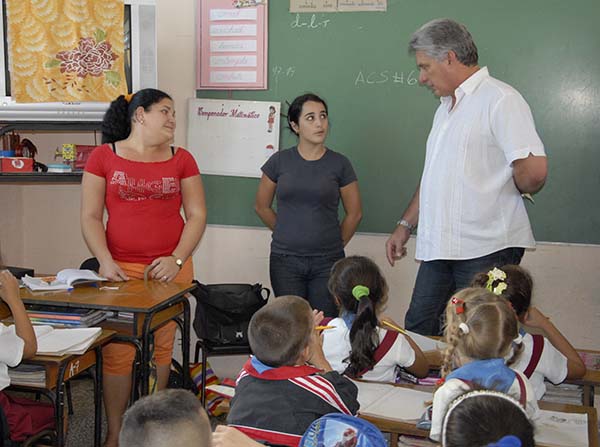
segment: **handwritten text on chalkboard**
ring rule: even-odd
[[[356,74],[354,83],[357,87],[373,85],[378,85],[391,83],[395,84],[413,86],[418,84],[418,79],[414,69],[407,73],[393,70],[371,71],[361,71]]]
[[[305,16],[301,16],[301,14],[296,14],[294,19],[289,26],[293,29],[305,29],[312,30],[324,28],[328,28],[327,27],[331,21],[330,19],[318,19],[316,14],[311,14],[310,18],[306,18]]]

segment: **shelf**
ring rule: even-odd
[[[12,131],[26,130],[33,131],[57,131],[61,132],[78,131],[100,131],[101,127],[101,122],[86,122],[68,121],[64,122],[56,121],[16,121],[12,122],[0,122],[0,136]]]
[[[59,173],[35,173],[0,173],[0,183],[75,183],[77,184],[81,182],[83,172]]]

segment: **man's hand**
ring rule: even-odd
[[[386,253],[387,259],[390,265],[394,266],[395,261],[400,259],[407,255],[407,250],[405,246],[410,237],[410,233],[409,229],[402,225],[398,225],[393,233],[391,234],[386,243]]]

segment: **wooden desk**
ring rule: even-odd
[[[101,443],[102,419],[102,347],[111,341],[116,332],[109,330],[103,330],[101,334],[86,352],[80,355],[70,354],[59,356],[36,356],[22,362],[26,364],[34,364],[44,366],[46,374],[46,380],[45,385],[38,387],[31,385],[21,385],[13,382],[8,389],[19,391],[32,391],[45,394],[53,403],[55,408],[55,425],[57,433],[57,445],[62,447],[65,443],[64,428],[64,389],[67,382],[95,365],[94,396],[95,415],[94,446],[99,447]]]
[[[172,320],[179,325],[182,335],[182,354],[184,379],[188,384],[190,380],[189,374],[190,312],[189,302],[185,294],[195,288],[195,284],[165,283],[156,281],[131,280],[120,283],[102,283],[102,285],[119,287],[118,290],[101,290],[95,287],[87,286],[77,287],[70,291],[44,291],[33,292],[27,289],[21,289],[21,297],[24,303],[30,305],[42,305],[124,312],[130,312],[134,314],[133,322],[115,323],[108,321],[99,324],[104,328],[117,331],[115,341],[133,343],[140,355],[140,382],[139,386],[141,395],[147,395],[149,391],[150,338],[153,331]],[[183,321],[178,318],[182,315]]]
[[[417,428],[415,421],[405,421],[377,416],[361,415],[359,410],[359,416],[377,426],[383,432],[391,433],[390,445],[397,445],[399,435],[407,435],[428,438],[430,431]],[[587,414],[588,438],[588,443],[589,447],[599,447],[598,438],[598,419],[596,409],[592,407],[565,404],[553,403],[542,401],[538,401],[539,408],[543,410],[571,413],[578,413]],[[400,384],[396,386],[433,392],[432,387],[426,387]],[[537,446],[543,447],[543,444],[536,443]]]

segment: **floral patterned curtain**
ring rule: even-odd
[[[11,79],[11,96],[18,102],[44,102],[111,101],[120,94],[127,93],[124,69],[124,5],[123,0],[6,0],[9,66]]]

